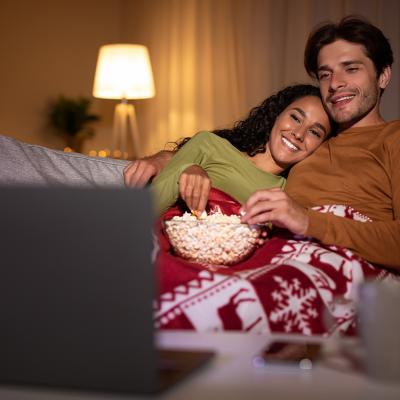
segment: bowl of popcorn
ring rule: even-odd
[[[239,215],[226,215],[218,211],[208,215],[204,213],[199,217],[189,213],[186,213],[181,216],[176,216],[171,219],[164,222],[165,231],[173,248],[175,253],[181,257],[190,261],[203,264],[230,265],[238,263],[248,256],[257,246],[257,239],[260,237],[262,229],[258,226],[250,225],[241,223]]]

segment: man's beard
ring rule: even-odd
[[[365,117],[376,105],[379,99],[379,93],[377,90],[373,93],[369,92],[369,94],[362,94],[358,91],[355,92],[355,96],[349,104],[352,108],[348,110],[336,110],[333,106],[329,101],[330,96],[326,99],[326,103],[330,106],[326,106],[326,110],[330,116],[341,128],[345,128],[349,127],[353,125]],[[350,104],[353,102],[357,102],[357,104]]]

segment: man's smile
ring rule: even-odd
[[[343,94],[339,95],[336,95],[329,98],[328,97],[328,101],[336,108],[339,108],[346,105],[346,104],[350,103],[355,96],[355,94]]]

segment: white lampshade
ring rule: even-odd
[[[105,45],[100,48],[95,75],[93,91],[93,96],[98,98],[113,99],[141,99],[154,97],[155,93],[152,71],[148,51],[146,47],[142,45],[130,44],[113,44],[109,45]]]

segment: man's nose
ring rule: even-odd
[[[329,85],[329,89],[332,93],[333,92],[345,86],[346,84],[343,74],[339,72],[336,72],[331,74]]]

